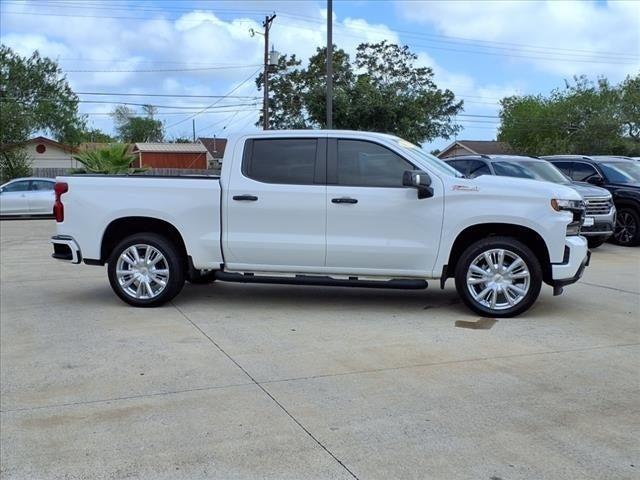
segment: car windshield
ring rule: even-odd
[[[534,173],[537,179],[559,184],[570,184],[571,182],[569,178],[565,176],[562,172],[550,163],[543,161],[528,161],[519,164]]]
[[[493,165],[496,175],[523,178],[542,180],[536,173],[517,163],[508,161],[500,161],[498,162],[494,162]]]
[[[401,148],[408,150],[437,171],[446,175],[460,178],[464,178],[464,176],[454,168],[447,164],[443,161],[431,154],[426,152],[420,147],[400,138],[396,137],[394,139]]]
[[[640,183],[640,165],[632,162],[604,162],[599,164],[604,174],[611,183]]]

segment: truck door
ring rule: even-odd
[[[326,268],[338,272],[343,268],[355,274],[427,276],[431,273],[437,255],[442,225],[442,189],[437,178],[432,179],[436,195],[432,198],[418,199],[416,189],[402,186],[403,171],[419,169],[409,161],[385,146],[369,141],[345,139],[328,139],[327,203],[327,253]]]
[[[313,137],[293,137],[289,138],[263,138],[246,140],[241,158],[234,158],[225,196],[225,221],[223,249],[227,266],[229,270],[280,271],[313,271],[323,267],[325,262],[326,200],[326,139]]]

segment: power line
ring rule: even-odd
[[[382,29],[371,26],[363,27],[352,25],[348,28],[370,31],[391,32],[424,39],[433,42],[458,44],[481,48],[501,49],[511,51],[516,46],[518,52],[524,52],[528,50],[535,54],[551,54],[561,58],[546,58],[531,57],[537,59],[559,60],[568,55],[573,56],[575,61],[581,59],[589,63],[620,63],[611,61],[612,57],[618,60],[630,60],[640,58],[638,55],[632,55],[615,52],[594,51],[548,46],[482,40],[451,36],[431,34],[419,32],[386,28]],[[240,13],[263,13],[259,10],[242,10],[236,9],[232,10],[216,9],[200,10],[196,8],[164,8],[160,9],[140,8],[133,6],[126,6],[127,11],[138,11],[143,12],[147,11],[168,12],[195,12],[227,14]],[[92,9],[122,10],[122,8],[105,7],[101,5],[90,6],[90,5],[71,2],[71,5],[58,2],[59,6],[66,7]],[[306,22],[325,23],[323,18],[286,13],[280,15]],[[21,15],[69,16],[86,17],[86,15],[53,13],[12,12],[6,11],[5,13]],[[148,20],[148,17],[122,17],[96,16],[96,18],[139,19]],[[471,53],[488,54],[488,52],[448,49],[452,51],[459,51],[465,53]],[[345,25],[335,25],[339,28],[346,29]],[[597,61],[595,57],[608,57]]]
[[[215,106],[226,97],[224,97],[219,99],[210,105],[184,119],[174,123],[166,127],[168,129],[172,127],[194,118],[199,115],[211,108]],[[228,95],[232,94],[249,81],[253,79],[257,75],[261,68],[259,68],[255,71],[248,77],[226,94]]]
[[[115,96],[127,96],[150,97],[158,97],[181,98],[222,98],[245,99],[249,99],[256,100],[260,98],[258,96],[230,95],[203,95],[181,94],[164,94],[142,93],[132,93],[88,92],[74,92],[78,95]]]
[[[260,64],[250,64],[246,65],[224,66],[199,67],[193,68],[167,69],[118,69],[96,70],[84,70],[65,69],[64,73],[163,73],[178,72],[203,71],[233,69],[239,69],[252,68],[257,66]]]
[[[540,53],[551,52],[559,55],[562,51],[574,54],[586,54],[590,56],[602,56],[635,59],[640,57],[639,55],[632,55],[618,52],[600,51],[558,47],[557,45],[537,45],[521,43],[493,41],[454,36],[434,34],[408,30],[386,28],[382,29],[374,26],[360,27],[352,24],[349,28],[360,29],[370,31],[391,32],[419,38],[431,38],[443,42],[461,44],[484,44],[485,48],[516,47],[520,50],[533,50],[533,53]],[[93,10],[98,9],[116,11],[132,11],[165,13],[169,12],[186,13],[199,12],[225,15],[236,14],[265,14],[264,10],[235,9],[227,9],[221,8],[209,9],[171,7],[153,8],[141,5],[106,6],[100,3],[76,2],[67,0],[54,3],[58,6],[77,9]],[[279,15],[303,21],[323,24],[325,20],[319,17],[282,12],[278,12]],[[50,6],[51,2],[38,2],[45,6]],[[21,3],[5,0],[9,4],[19,4]],[[338,25],[339,28],[347,28],[343,25]],[[22,14],[24,12],[14,12]]]

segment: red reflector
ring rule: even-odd
[[[67,193],[69,188],[67,182],[57,182],[54,187],[55,197],[54,207],[53,210],[56,221],[60,223],[64,221],[64,207],[61,198],[62,194]]]

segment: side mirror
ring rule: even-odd
[[[590,177],[587,180],[588,183],[595,185],[602,185],[604,182],[603,178],[601,176],[597,175]]]
[[[411,171],[405,171],[403,175],[403,185],[406,186],[416,188],[418,191],[418,198],[421,199],[433,197],[434,193],[432,186],[431,188],[431,179],[427,173],[419,170],[415,170]]]

